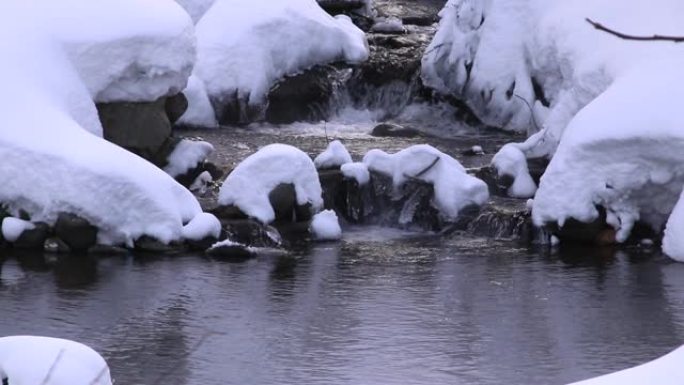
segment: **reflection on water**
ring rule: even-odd
[[[620,252],[610,249],[564,249],[550,253],[482,239],[441,239],[407,232],[352,228],[342,243],[324,244],[286,255],[266,256],[242,263],[227,263],[195,255],[158,258],[113,257],[101,259],[9,253],[0,265],[0,334],[37,334],[76,339],[97,348],[107,358],[118,384],[185,384],[189,385],[250,384],[559,384],[635,365],[666,353],[684,341],[684,266],[644,251]]]

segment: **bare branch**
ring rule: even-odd
[[[48,384],[53,373],[57,365],[61,360],[65,352],[65,348],[61,348],[47,373],[46,376],[42,382],[41,385],[46,385]]]
[[[419,181],[421,176],[422,176],[430,170],[438,163],[441,158],[439,156],[435,156],[435,159],[425,168],[424,169],[413,176],[411,176],[404,174],[404,178],[405,177],[410,180],[415,180]]]
[[[108,367],[105,363],[105,365],[100,371],[96,377],[88,384],[90,385],[95,385],[99,382],[102,377],[108,370]]]
[[[657,34],[650,36],[639,36],[631,35],[619,32],[609,28],[603,25],[588,18],[584,19],[596,29],[610,34],[622,39],[626,40],[641,41],[667,41],[677,43],[684,43],[684,36],[675,36],[657,35]]]

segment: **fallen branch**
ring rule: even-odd
[[[435,156],[435,158],[431,163],[430,165],[429,165],[421,171],[416,174],[416,175],[412,176],[406,175],[404,172],[404,177],[410,180],[419,181],[421,180],[419,178],[430,170],[438,163],[441,158],[439,156]]]
[[[605,26],[588,18],[584,19],[596,29],[610,34],[622,39],[626,40],[641,41],[667,41],[677,43],[684,43],[684,36],[671,36],[663,35],[641,36],[630,35],[616,31]]]
[[[56,357],[48,371],[44,379],[40,385],[44,385],[48,384],[55,369],[56,369],[57,365],[61,360],[65,352],[65,348],[61,348]]]

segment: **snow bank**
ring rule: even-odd
[[[572,384],[570,385],[638,385],[647,384],[670,385],[676,385],[684,383],[684,370],[682,364],[684,361],[684,348],[681,347],[676,350],[662,357],[642,365],[610,374]]]
[[[4,239],[10,242],[15,242],[21,235],[25,231],[34,229],[35,225],[29,221],[27,221],[17,218],[9,217],[5,217],[2,222],[2,234]]]
[[[515,143],[510,143],[503,146],[497,154],[493,158],[491,164],[497,171],[499,177],[506,175],[513,177],[513,184],[508,188],[507,193],[510,197],[521,198],[529,198],[535,195],[537,187],[529,172],[525,155]]]
[[[183,227],[182,232],[183,238],[188,240],[199,241],[208,237],[219,238],[222,229],[220,221],[213,215],[208,213],[200,213],[193,218],[188,224]]]
[[[283,1],[261,0],[218,0],[196,25],[198,44],[198,59],[194,74],[204,81],[209,95],[215,106],[229,100],[236,99],[247,102],[251,106],[262,105],[269,90],[277,80],[288,74],[293,74],[314,65],[337,61],[356,63],[366,60],[368,56],[368,49],[364,33],[353,24],[348,17],[340,16],[334,18],[321,9],[315,0],[295,0]]]
[[[361,186],[368,184],[370,180],[370,174],[368,170],[368,166],[362,162],[354,162],[352,163],[346,163],[341,166],[341,171],[344,177],[355,180]]]
[[[317,169],[324,169],[337,168],[347,163],[353,162],[351,156],[345,146],[338,140],[335,140],[330,142],[325,151],[320,154],[314,159],[314,163]]]
[[[684,74],[681,70],[684,60],[671,60],[642,66],[618,78],[611,87],[578,113],[568,126],[558,149],[541,181],[533,206],[533,220],[538,224],[557,222],[562,225],[569,217],[585,222],[591,221],[598,216],[596,205],[606,207],[608,223],[618,230],[617,239],[624,242],[636,220],[641,220],[649,224],[657,231],[661,230],[680,195],[684,184],[684,171],[681,166],[684,162],[684,116],[678,112],[684,96]]]
[[[29,336],[13,336],[0,338],[0,377],[9,379],[9,384],[24,384],[28,385],[39,384],[62,385],[112,385],[109,369],[104,359],[96,352],[85,345],[72,341],[54,338]]]
[[[234,205],[241,209],[244,213],[259,220],[264,223],[271,223],[275,218],[275,214],[268,197],[269,193],[280,184],[294,184],[298,205],[311,204],[314,210],[318,211],[323,206],[322,191],[316,168],[307,154],[292,146],[281,144],[272,144],[264,147],[241,162],[228,176],[221,187],[218,200],[220,205]]]
[[[0,39],[0,49],[4,58],[0,63],[0,71],[5,78],[0,96],[0,115],[4,121],[0,128],[0,157],[5,160],[0,165],[0,180],[4,181],[0,194],[0,201],[8,205],[11,211],[25,210],[33,220],[54,223],[59,212],[69,212],[79,215],[100,229],[98,235],[102,243],[131,243],[139,236],[148,235],[166,242],[180,237],[182,225],[200,212],[199,204],[188,191],[152,164],[91,133],[101,131],[93,102],[74,67],[58,42],[54,42],[44,30],[50,26],[41,12],[37,14],[34,2],[7,1],[0,3],[0,34],[9,38]],[[108,72],[107,62],[101,62],[101,72]],[[68,9],[74,1],[58,2]],[[95,41],[101,36],[92,30],[92,37]],[[82,12],[91,11],[91,7],[84,5]],[[52,12],[53,5],[42,2]],[[105,12],[92,10],[97,16]],[[81,14],[73,16],[80,21]],[[120,14],[112,10],[113,17]],[[53,10],[58,15],[64,11]],[[112,25],[102,20],[104,26]],[[104,35],[110,36],[105,27]],[[158,53],[165,49],[159,46]]]
[[[342,231],[336,213],[332,210],[325,210],[313,216],[311,224],[310,230],[314,238],[320,241],[339,240],[342,236]]]
[[[167,164],[163,170],[173,177],[176,177],[184,174],[190,170],[196,167],[207,159],[210,154],[214,151],[214,147],[208,142],[194,140],[182,139],[176,146],[167,159]]]
[[[487,185],[482,181],[472,176],[468,175],[462,165],[455,159],[428,145],[415,145],[394,154],[388,154],[380,150],[375,149],[368,152],[364,157],[363,161],[370,171],[378,172],[392,177],[395,186],[399,186],[412,179],[416,179],[432,184],[434,188],[434,204],[444,217],[452,220],[457,218],[460,211],[467,206],[474,205],[480,206],[487,202],[489,195]]]
[[[188,81],[187,87],[183,92],[188,101],[188,108],[180,118],[177,123],[183,125],[203,127],[217,127],[218,123],[215,116],[215,113],[210,101],[203,81],[193,74]]]

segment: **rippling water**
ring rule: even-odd
[[[75,339],[93,346],[107,358],[118,384],[422,384],[560,384],[631,366],[662,355],[684,342],[684,265],[672,263],[658,254],[573,251],[546,253],[480,239],[443,239],[393,230],[359,228],[348,231],[343,243],[323,244],[282,256],[266,256],[244,263],[228,263],[193,254],[167,257],[123,256],[95,259],[16,254],[6,257],[0,271],[0,334],[46,334]]]

